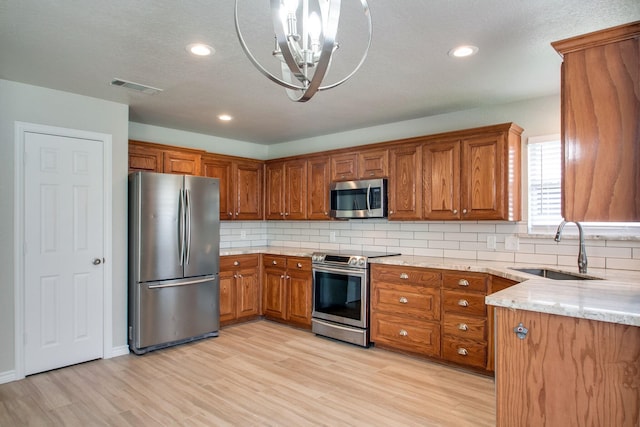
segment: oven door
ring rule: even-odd
[[[368,302],[369,294],[367,269],[354,269],[324,266],[313,266],[313,306],[312,317],[364,329],[368,328]]]

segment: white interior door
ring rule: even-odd
[[[32,132],[26,132],[24,142],[24,369],[27,375],[102,357],[103,353],[103,288],[104,284],[103,259],[103,226],[103,141],[77,138]]]

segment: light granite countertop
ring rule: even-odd
[[[566,267],[519,264],[504,262],[400,255],[373,259],[372,263],[377,264],[396,265],[486,273],[520,282],[520,283],[504,290],[487,296],[484,301],[489,305],[575,317],[636,326],[640,326],[640,271],[592,269],[587,275],[600,280],[555,280],[543,278],[515,270],[515,268],[536,268],[541,267],[574,274],[578,273],[577,266],[572,268]],[[244,248],[222,249],[221,256],[247,254],[266,253],[290,256],[311,256],[315,249],[264,246]]]

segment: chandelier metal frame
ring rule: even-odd
[[[318,0],[318,7],[321,13],[320,20],[321,36],[316,40],[309,40],[309,15],[309,0],[302,0],[302,35],[298,34],[295,11],[286,15],[286,21],[282,10],[285,0],[271,0],[271,11],[276,42],[276,47],[272,54],[281,61],[282,78],[278,77],[269,71],[254,57],[246,43],[240,29],[238,14],[238,0],[235,0],[235,10],[234,14],[235,28],[241,47],[253,65],[268,79],[285,88],[290,99],[297,102],[307,102],[317,92],[337,87],[348,80],[360,69],[366,58],[371,44],[372,34],[372,24],[370,12],[367,0],[359,0],[366,18],[368,26],[368,38],[366,48],[357,66],[345,77],[334,83],[322,86],[322,82],[331,65],[332,56],[339,46],[336,39],[340,14],[341,0]]]

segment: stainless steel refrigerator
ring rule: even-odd
[[[218,179],[201,177],[143,172],[135,172],[129,177],[129,347],[135,353],[142,354],[152,350],[193,340],[218,335],[219,325],[219,183]]]

